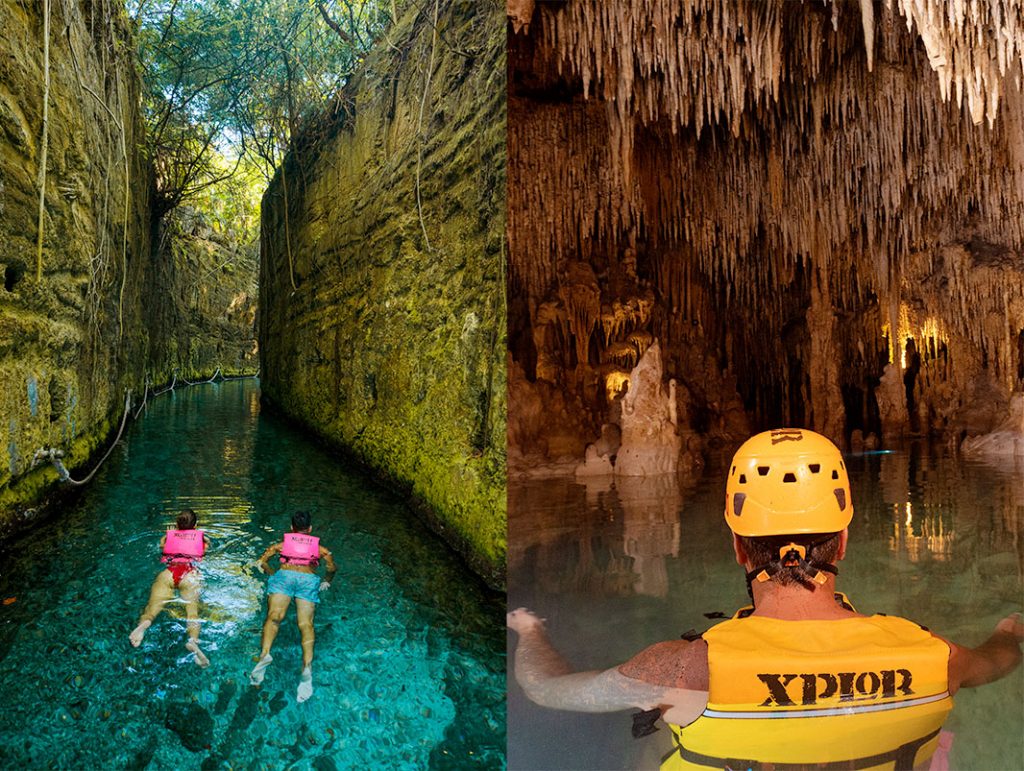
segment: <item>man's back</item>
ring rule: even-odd
[[[836,621],[789,621],[759,616],[737,617],[716,626],[704,634],[704,645],[694,643],[682,652],[697,674],[701,668],[693,657],[706,655],[708,704],[698,715],[685,715],[681,724],[665,713],[675,738],[675,752],[665,762],[664,768],[749,768],[760,763],[787,764],[848,763],[859,768],[893,763],[896,768],[911,768],[934,752],[940,728],[953,704],[947,689],[948,646],[912,622],[897,618],[853,615]],[[645,661],[632,661],[618,669],[622,674],[646,680],[654,673],[643,671]],[[645,657],[647,666],[670,651],[663,649]],[[697,678],[684,676],[676,685],[698,686]]]

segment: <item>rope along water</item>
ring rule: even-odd
[[[63,452],[54,448],[47,448],[37,451],[33,460],[33,466],[39,458],[48,458],[57,470],[61,481],[76,485],[85,485],[91,480],[119,442],[131,411],[130,407],[131,401],[131,388],[126,391],[124,410],[117,436],[104,455],[90,473],[82,480],[74,480],[62,462]]]
[[[137,411],[133,415],[133,419],[138,419],[139,416],[146,407],[147,405],[147,400],[150,382],[148,374],[145,379],[144,386],[144,397],[141,405]]]
[[[30,469],[35,467],[43,459],[49,460],[57,470],[61,482],[65,482],[78,486],[87,484],[94,476],[121,439],[129,415],[137,419],[147,405],[150,388],[150,377],[146,376],[143,400],[137,411],[132,412],[131,397],[131,388],[126,391],[124,410],[117,436],[93,470],[82,480],[73,479],[62,462],[63,452],[56,448],[40,448],[34,455]],[[224,376],[219,366],[208,380],[193,382],[183,378],[183,382],[187,385],[207,384],[216,381],[218,374],[222,380],[259,378],[259,371],[252,375],[232,376]],[[175,389],[177,382],[177,369],[173,373],[171,385],[166,388],[153,393],[154,397]]]
[[[177,378],[177,370],[175,370],[172,377],[172,381],[170,385],[166,388],[160,391],[154,393],[154,397],[158,396],[169,391],[173,390],[176,384]]]
[[[207,380],[203,381],[190,381],[186,378],[182,378],[183,382],[190,386],[200,384],[205,384],[214,382],[216,379],[218,374],[221,374],[221,369],[219,366],[215,371],[213,375]]]

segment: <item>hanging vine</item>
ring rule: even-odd
[[[424,218],[421,194],[421,174],[422,162],[425,139],[423,135],[423,121],[425,109],[428,98],[434,65],[438,33],[437,26],[439,10],[439,0],[435,0],[433,18],[429,59],[425,75],[423,93],[421,99],[417,127],[417,158],[415,172],[415,188],[418,214],[426,250],[429,252],[433,250],[428,236]]]
[[[291,246],[291,239],[289,221],[289,206],[286,165],[287,167],[287,158],[281,162],[281,172],[284,207],[283,215],[284,217],[285,241],[289,272],[289,279],[293,291],[299,289],[295,280],[293,258]]]
[[[48,130],[48,116],[50,81],[50,0],[44,0],[43,7],[43,60],[44,74],[42,127],[40,144],[38,177],[39,201],[36,258],[36,281],[41,283],[42,277],[45,208],[45,189],[47,172]]]

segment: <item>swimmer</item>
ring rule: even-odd
[[[193,510],[187,509],[179,513],[175,529],[168,530],[161,541],[162,561],[168,565],[156,577],[152,585],[149,600],[129,638],[131,645],[137,647],[142,643],[145,633],[168,602],[174,599],[176,589],[186,606],[188,638],[185,648],[194,654],[196,663],[203,668],[209,665],[209,660],[199,646],[200,623],[198,613],[198,604],[201,581],[198,566],[207,546],[207,540],[203,530],[196,530],[197,516]]]
[[[942,730],[958,688],[980,686],[1006,676],[1021,663],[1024,623],[1018,613],[1001,620],[988,640],[976,649],[957,645],[908,620],[892,616],[859,614],[836,588],[837,562],[844,558],[853,511],[848,476],[840,451],[827,438],[806,429],[781,429],[756,435],[743,444],[734,456],[726,482],[725,522],[732,531],[736,561],[744,570],[752,604],[706,632],[654,644],[621,665],[604,671],[576,672],[551,644],[540,617],[522,608],[509,612],[506,625],[519,635],[514,654],[515,677],[529,699],[548,708],[602,713],[635,707],[645,711],[634,716],[634,736],[650,734],[662,720],[671,730],[672,749],[662,759],[662,769],[784,769],[948,768],[949,734]]]
[[[292,530],[284,535],[284,540],[268,548],[258,562],[260,568],[271,576],[268,582],[268,609],[262,632],[261,649],[258,662],[250,674],[250,683],[256,687],[263,682],[266,670],[273,660],[270,652],[282,621],[294,596],[296,605],[296,620],[300,631],[303,656],[303,668],[297,690],[297,701],[301,703],[309,699],[313,693],[312,670],[314,639],[313,617],[321,593],[329,588],[336,572],[336,568],[331,552],[319,545],[319,538],[311,535],[311,519],[308,512],[297,512],[292,518]],[[325,562],[327,569],[326,577],[322,581],[314,571],[321,559]],[[267,562],[276,554],[280,554],[281,568],[275,571]]]

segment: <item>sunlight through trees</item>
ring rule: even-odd
[[[134,26],[144,87],[143,111],[147,124],[148,148],[155,167],[154,220],[158,220],[186,200],[210,202],[210,191],[229,179],[242,180],[254,191],[272,178],[292,139],[319,112],[348,80],[371,45],[391,22],[395,10],[393,0],[252,0],[228,2],[213,0],[128,0],[128,11]]]

